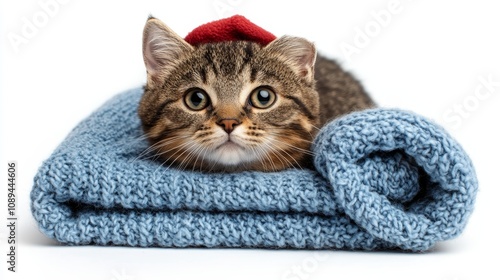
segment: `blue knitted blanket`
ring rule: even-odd
[[[427,250],[437,242],[453,238],[462,232],[472,210],[477,188],[477,180],[470,160],[459,144],[440,127],[420,116],[400,110],[375,109],[349,114],[326,125],[314,141],[315,170],[291,169],[273,173],[247,172],[228,174],[213,174],[167,169],[157,162],[138,156],[149,146],[142,135],[136,108],[143,90],[134,89],[114,97],[78,125],[40,168],[35,178],[31,196],[32,213],[42,232],[60,242],[75,245],[87,244],[174,247],[248,247],[271,248],[345,249],[354,250],[397,249],[416,251]]]

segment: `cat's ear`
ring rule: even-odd
[[[303,38],[288,36],[283,36],[269,43],[264,49],[280,55],[284,58],[287,63],[289,63],[299,76],[305,78],[309,82],[313,81],[314,77],[314,66],[316,59],[316,49],[314,44]]]
[[[179,59],[193,51],[193,47],[178,35],[162,22],[156,18],[150,17],[145,25],[143,35],[143,56],[148,75],[148,84],[152,83],[157,85],[163,83],[166,76],[172,70]]]

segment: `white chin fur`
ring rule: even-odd
[[[249,145],[244,141],[243,131],[239,126],[232,132],[230,138],[222,129],[216,133],[215,138],[219,139],[218,143],[214,143],[212,147],[207,150],[202,149],[202,153],[201,157],[217,165],[232,168],[242,164],[258,161],[260,157],[265,156],[261,153],[265,153],[265,149],[253,149],[245,148]]]
[[[232,142],[226,142],[221,146],[215,149],[209,154],[206,154],[210,160],[219,164],[224,165],[232,166],[247,162],[254,161],[256,156],[251,152],[244,149],[238,145]]]

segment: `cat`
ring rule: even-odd
[[[160,159],[164,165],[173,166],[181,169],[208,172],[235,172],[249,170],[270,172],[291,168],[311,168],[312,153],[310,149],[313,139],[323,125],[333,119],[353,111],[374,107],[375,103],[366,93],[360,83],[334,61],[317,54],[314,44],[301,37],[284,36],[276,39],[265,46],[249,41],[232,41],[203,44],[193,47],[158,19],[150,17],[145,25],[143,37],[143,56],[147,72],[147,80],[138,110],[143,129],[156,158]]]

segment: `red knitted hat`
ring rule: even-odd
[[[231,17],[219,20],[204,24],[196,28],[187,35],[185,39],[188,43],[194,46],[201,44],[208,43],[227,41],[243,40],[244,41],[252,41],[262,45],[266,45],[275,39],[276,39],[276,36],[251,22],[243,16],[239,15],[236,15]]]

